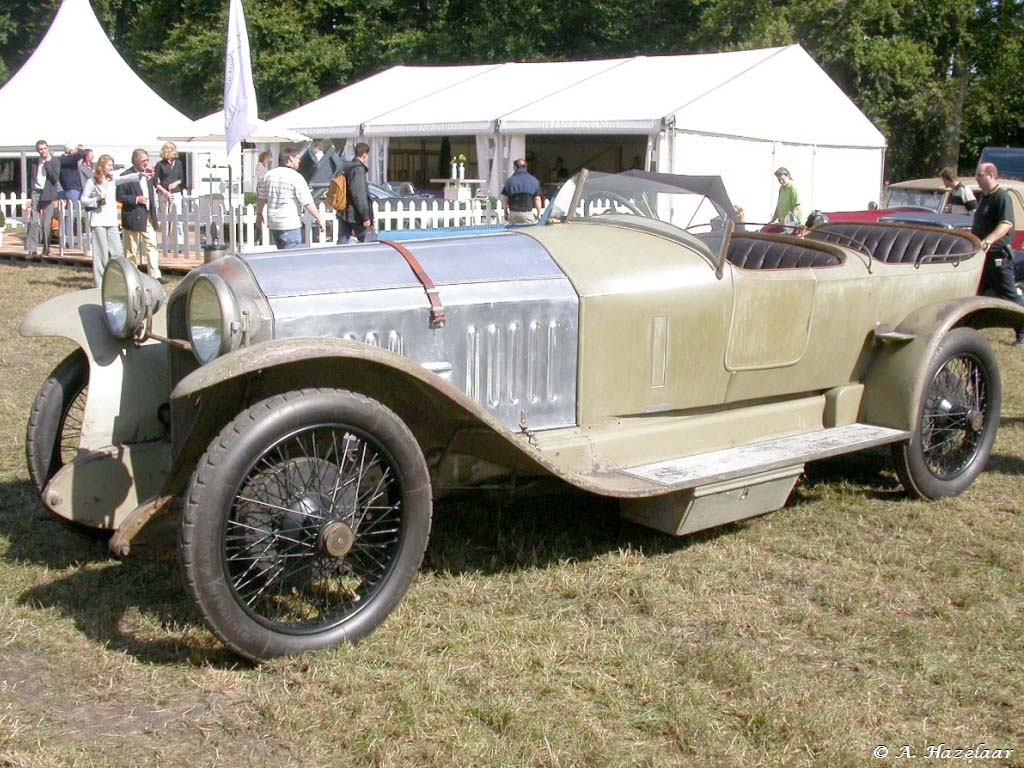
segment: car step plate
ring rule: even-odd
[[[685,489],[816,460],[907,439],[911,434],[906,431],[857,423],[852,425],[826,429],[810,433],[775,439],[743,446],[622,469],[625,473],[675,489]]]

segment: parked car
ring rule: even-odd
[[[429,201],[443,199],[443,192],[438,190],[418,189],[410,181],[390,181],[381,183],[377,186],[403,199],[425,200]]]
[[[999,168],[1000,178],[1024,181],[1024,147],[984,147],[978,162],[992,162]]]
[[[122,258],[110,262],[101,288],[54,298],[31,311],[20,325],[23,336],[66,336],[79,346],[44,382],[29,417],[27,467],[47,509],[63,520],[110,537],[110,549],[122,556],[169,528],[176,531],[185,585],[207,625],[230,649],[255,661],[362,638],[380,625],[410,588],[427,546],[434,500],[451,491],[539,476],[619,501],[624,517],[676,536],[781,508],[809,460],[890,444],[896,469],[909,495],[933,500],[964,491],[985,467],[998,429],[1002,390],[996,358],[977,328],[1020,324],[1024,310],[1005,301],[975,296],[983,265],[976,237],[926,226],[824,224],[805,238],[735,231],[734,210],[720,179],[632,171],[613,176],[582,171],[561,188],[538,225],[488,234],[228,256],[191,271],[169,295]]]

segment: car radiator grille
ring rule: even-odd
[[[167,325],[169,338],[188,341],[187,312],[187,294],[179,297],[172,298],[167,309]],[[172,346],[170,350],[171,370],[171,385],[172,389],[186,376],[198,368],[199,364],[191,352]]]

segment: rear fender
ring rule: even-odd
[[[443,378],[411,360],[381,348],[338,338],[291,338],[259,343],[212,361],[182,379],[171,394],[174,453],[174,465],[165,493],[179,493],[184,487],[195,464],[219,430],[248,405],[278,393],[305,388],[325,387],[351,390],[380,401],[396,413],[414,433],[429,463],[434,464],[447,452],[471,452],[491,462],[530,474],[558,473],[557,469],[524,439],[514,433],[465,394]]]
[[[954,327],[965,326],[979,329],[990,327],[1016,327],[1024,323],[1024,308],[1004,300],[978,296],[925,306],[906,317],[884,342],[876,340],[881,346],[867,373],[859,420],[865,423],[912,431],[917,424],[919,406],[929,364],[945,334]]]
[[[170,386],[168,351],[166,345],[151,340],[139,346],[117,338],[110,333],[105,322],[100,289],[92,289],[61,295],[36,306],[24,318],[18,331],[25,337],[62,337],[71,340],[85,352],[89,366],[89,396],[85,407],[80,445],[81,450],[98,450],[113,445],[137,443],[161,438],[168,431],[159,418],[160,407],[170,401]],[[161,336],[165,335],[165,314],[162,308],[153,318],[153,331]]]

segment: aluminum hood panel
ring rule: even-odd
[[[244,256],[267,299],[323,294],[338,294],[387,289],[418,288],[419,284],[406,262],[393,248],[380,242],[331,248],[301,249],[255,254]],[[485,282],[502,282],[543,279],[563,279],[564,275],[542,246],[534,239],[515,232],[502,232],[494,234],[407,241],[403,244],[414,254],[437,286]]]
[[[274,312],[274,338],[336,337],[385,348],[418,363],[460,389],[513,430],[558,428],[575,424],[579,322],[579,298],[571,283],[538,240],[513,231],[494,234],[404,241],[436,284],[448,318],[443,328],[431,328],[427,295],[402,256],[387,244],[377,243],[252,255],[245,258]]]

